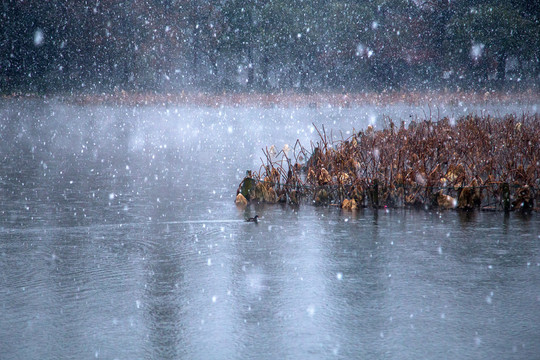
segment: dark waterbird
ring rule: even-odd
[[[251,222],[258,223],[258,215],[255,215],[254,217],[246,219],[247,222]]]

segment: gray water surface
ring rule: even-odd
[[[538,214],[520,214],[365,210],[352,213],[333,208],[254,205],[242,210],[234,206],[234,195],[246,169],[259,169],[262,147],[317,140],[313,124],[334,130],[336,136],[383,120],[377,109],[300,109],[153,107],[72,106],[51,102],[21,100],[0,103],[0,358],[5,359],[334,359],[534,359],[540,355],[540,221]],[[383,110],[408,117],[415,109],[396,107]],[[258,214],[262,219],[259,224],[247,223],[243,219]]]

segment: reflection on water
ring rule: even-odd
[[[534,358],[540,351],[540,218],[536,215],[465,212],[372,211],[342,212],[335,208],[266,206],[258,205],[242,210],[233,206],[234,192],[246,169],[259,166],[258,150],[270,143],[292,143],[297,137],[310,137],[311,121],[327,121],[331,113],[305,110],[262,109],[189,109],[73,107],[32,103],[22,108],[2,107],[2,155],[0,159],[0,351],[3,359],[36,358],[163,358],[167,359],[324,358],[486,358]],[[344,130],[353,123],[353,113],[333,117]],[[258,213],[263,220],[256,225],[243,220]]]

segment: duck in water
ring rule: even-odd
[[[247,222],[251,222],[258,223],[258,215],[255,215],[254,217],[246,219]]]

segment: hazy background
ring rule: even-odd
[[[53,0],[0,0],[0,93],[60,93],[106,91],[247,91],[360,91],[444,89],[457,90],[511,90],[538,89],[540,76],[540,2],[525,0],[495,1],[434,0],[430,1],[382,0],[371,1],[343,0],[282,1],[232,0]]]

